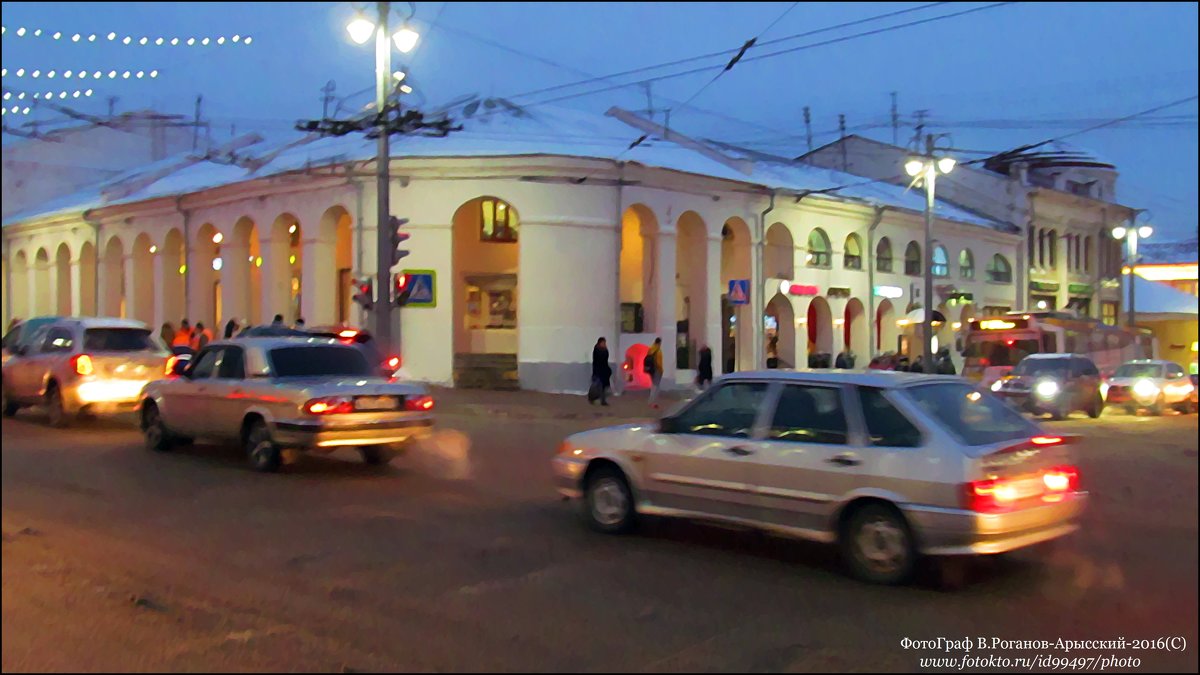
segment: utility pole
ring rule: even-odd
[[[652,83],[647,81],[642,83],[646,94],[647,104],[647,108],[646,110],[647,116],[652,122],[654,119],[654,115],[656,111],[653,106],[652,87]]]
[[[924,122],[925,118],[928,114],[929,110],[918,110],[913,113],[916,118],[915,129],[915,133],[913,141],[915,147],[919,152],[921,139],[923,137],[925,124]]]
[[[813,151],[813,139],[811,125],[811,114],[809,106],[804,106],[803,111],[803,116],[805,128],[808,152]]]
[[[322,119],[327,118],[329,106],[334,100],[334,93],[336,89],[336,84],[334,80],[329,80],[321,89],[322,95]]]
[[[115,96],[110,96],[108,99],[108,115],[110,118],[114,116],[115,112],[116,102],[120,99]]]
[[[925,155],[927,159],[925,176],[926,186],[926,205],[924,217],[925,235],[924,254],[923,323],[923,340],[922,373],[935,373],[933,353],[933,334],[932,330],[934,305],[933,300],[933,213],[935,205],[935,183],[938,169],[934,160],[934,138],[931,133],[925,137]]]
[[[845,143],[846,133],[845,114],[839,114],[839,128],[840,140],[839,144],[841,149],[842,169],[843,173],[848,170],[848,164],[846,142]]]
[[[891,92],[891,122],[893,135],[892,142],[893,146],[897,145],[898,141],[899,121],[897,102],[897,92]]]
[[[200,127],[201,113],[201,109],[203,97],[202,95],[197,95],[195,106],[194,119],[194,125],[192,149],[193,153],[197,150]]]

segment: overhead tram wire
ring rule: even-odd
[[[1016,2],[999,2],[983,6],[913,21],[822,41],[744,58],[740,61],[746,63],[775,57],[814,48],[843,42],[911,27],[958,17],[1014,4]],[[524,104],[524,107],[532,107],[580,97],[594,95],[630,85],[618,84],[567,95],[560,96]],[[723,66],[706,66],[644,79],[638,83],[662,81],[706,72]]]

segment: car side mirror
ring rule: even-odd
[[[666,416],[661,418],[658,425],[658,433],[669,434],[677,433],[678,426],[677,419],[671,416]]]

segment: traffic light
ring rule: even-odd
[[[373,284],[370,278],[358,280],[355,283],[356,292],[352,299],[366,310],[371,310],[373,306]]]
[[[392,261],[393,266],[399,263],[402,259],[410,254],[410,251],[401,248],[406,240],[410,239],[410,234],[401,230],[410,221],[406,218],[399,218],[395,216],[391,216],[389,221],[392,231],[392,246],[393,250]]]
[[[410,276],[404,273],[394,274],[394,286],[393,301],[396,307],[402,307],[406,305],[412,293],[413,287]]]

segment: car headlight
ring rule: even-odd
[[[1002,380],[996,380],[990,387],[991,391],[996,392],[1000,391],[1002,387]]]
[[[1103,399],[1107,400],[1107,396],[1110,386],[1107,382],[1102,382],[1100,386],[1100,392]]]
[[[1159,387],[1149,380],[1143,379],[1135,383],[1133,390],[1136,395],[1141,398],[1151,399],[1155,398],[1159,395],[1160,391]]]
[[[1060,388],[1057,382],[1052,380],[1044,380],[1037,383],[1035,391],[1038,396],[1045,399],[1052,399],[1059,393]]]

